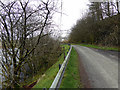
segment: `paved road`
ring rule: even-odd
[[[75,45],[72,46],[77,50],[77,51],[79,54],[85,69],[87,74],[90,81],[91,87],[96,88],[118,88],[118,59],[116,55],[117,60],[116,58],[116,60],[112,58],[110,58],[98,52],[96,52],[93,50],[89,48],[81,46]]]

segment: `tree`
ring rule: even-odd
[[[6,4],[1,1],[0,2],[0,18],[1,30],[2,48],[3,58],[1,63],[2,67],[3,83],[3,87],[7,87],[14,88],[18,86],[19,86],[20,76],[21,71],[24,66],[24,65],[28,60],[27,58],[34,52],[38,45],[40,41],[40,39],[49,34],[44,34],[44,30],[49,26],[51,25],[50,22],[52,18],[52,13],[55,8],[54,5],[54,1],[47,0],[46,2],[42,1],[39,1],[40,4],[39,4],[37,8],[34,8],[30,7],[29,2],[30,4],[30,0],[24,1],[20,1],[22,0],[16,1],[17,0],[10,2],[10,1],[7,3]],[[27,47],[27,42],[32,34],[33,37],[36,32],[40,34],[37,34],[37,39],[33,46],[31,47]]]
[[[118,37],[120,33],[119,34],[120,30],[119,28],[120,24],[120,20],[119,22],[120,15],[115,13],[111,13],[113,9],[114,10],[116,10],[110,7],[114,5],[114,3],[106,2],[102,3],[98,2],[93,2],[89,5],[89,9],[90,9],[87,15],[81,19],[77,21],[76,25],[74,25],[69,36],[69,41],[71,42],[78,43],[95,44],[107,46],[118,46],[119,37]]]
[[[89,5],[90,13],[91,13],[93,17],[97,17],[94,19],[99,20],[103,20],[103,12],[102,3],[100,2],[93,2]]]
[[[119,8],[120,8],[119,4],[120,2],[118,1],[116,2],[117,10],[118,14],[120,14],[120,12]]]

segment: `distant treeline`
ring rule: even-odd
[[[83,18],[77,21],[76,25],[73,27],[72,28],[71,34],[70,34],[69,38],[69,42],[76,43],[82,43],[93,44],[97,44],[107,46],[118,46],[119,37],[118,37],[120,34],[120,13],[118,9],[118,3],[112,3],[108,2],[104,3],[97,2],[95,3],[91,3],[89,6],[89,11],[87,15]],[[115,7],[117,8],[114,8]]]

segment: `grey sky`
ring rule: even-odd
[[[82,18],[82,17],[85,13],[86,11],[87,13],[88,8],[87,4],[91,3],[88,1],[90,0],[62,0],[62,13],[66,13],[62,15],[62,16],[61,18],[60,14],[53,15],[56,17],[54,17],[54,21],[58,24],[60,29],[63,30],[70,30],[71,27],[75,24],[78,19]],[[67,32],[65,31],[61,31],[62,35],[62,37],[65,37],[67,34]]]
[[[61,18],[61,15],[60,13],[55,13],[54,18],[53,18],[55,23],[59,28],[59,29],[63,31],[59,32],[63,35],[61,36],[64,37],[69,34],[65,31],[72,29],[71,28],[74,24],[75,26],[76,21],[84,16],[85,13],[87,12],[88,8],[87,4],[91,3],[89,2],[92,1],[96,2],[101,1],[99,2],[103,1],[105,0],[102,0],[55,0],[60,2],[59,3],[60,5],[61,1],[62,1],[62,14],[63,12],[64,14],[63,13]],[[36,5],[38,4],[38,0],[30,0],[32,2],[30,3]],[[12,1],[14,0],[12,0],[1,0],[5,2]],[[117,1],[115,0],[107,0],[110,1]],[[59,5],[57,6],[60,7],[61,6]],[[119,1],[120,3],[120,0],[116,0]],[[59,12],[60,10],[60,8],[59,8]],[[45,1],[47,0],[42,0]],[[119,9],[120,11],[120,6]]]
[[[54,17],[55,22],[60,26],[58,27],[62,30],[61,33],[62,35],[60,36],[65,37],[69,34],[68,32],[70,31],[66,32],[66,31],[71,29],[72,26],[76,24],[74,23],[76,23],[78,19],[82,18],[86,12],[87,12],[88,8],[87,4],[90,4],[91,1],[94,2],[106,2],[104,1],[114,2],[119,1],[119,11],[120,9],[120,0],[58,0],[61,1],[62,1],[63,6],[62,7],[62,12],[65,13],[66,15],[63,14],[61,18],[60,17],[60,13],[59,15],[55,15],[55,19]]]
[[[57,26],[58,26],[60,30],[62,30],[64,31],[59,32],[63,35],[61,36],[64,37],[68,34],[67,33],[66,31],[63,30],[71,30],[69,29],[75,24],[78,19],[82,18],[82,17],[87,10],[88,8],[87,4],[89,4],[89,0],[65,0],[58,0],[59,2],[59,4],[61,3],[61,1],[62,1],[62,12],[63,13],[65,14],[62,14],[62,17],[61,16],[61,14],[59,13],[57,13],[55,14],[53,19],[54,19],[55,24],[57,24]],[[37,6],[35,5],[39,4],[36,2],[39,0],[30,0],[31,2],[29,3],[33,6],[31,7],[35,7],[33,5]],[[12,0],[3,0],[2,1],[6,2],[10,1],[14,1]],[[59,5],[58,6],[59,7],[61,6]],[[59,8],[59,10],[60,12],[60,8]]]

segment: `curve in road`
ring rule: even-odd
[[[118,88],[118,60],[113,60],[113,58],[106,57],[106,56],[92,50],[92,49],[82,46],[77,45],[73,45],[73,46],[77,51],[82,61],[84,67],[87,73],[90,83],[92,88]]]

